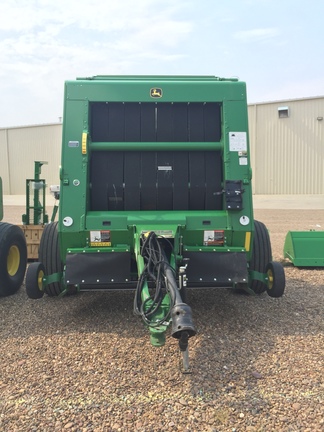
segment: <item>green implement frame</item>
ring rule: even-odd
[[[284,257],[289,259],[296,267],[324,267],[324,231],[289,231],[286,236],[284,246]]]
[[[48,215],[46,214],[45,199],[46,184],[45,180],[40,178],[41,170],[42,165],[47,164],[47,162],[35,161],[34,164],[34,179],[26,179],[26,213],[22,215],[22,220],[23,224],[28,225],[32,224],[35,225],[40,225],[48,223]]]
[[[283,294],[285,282],[282,266],[272,261],[270,238],[266,226],[254,220],[252,196],[252,175],[250,159],[246,90],[245,82],[211,76],[97,76],[65,82],[59,214],[58,222],[48,224],[45,228],[39,250],[39,262],[30,265],[26,279],[27,294],[33,298],[39,298],[45,293],[51,296],[60,296],[68,292],[124,289],[135,291],[134,313],[141,316],[150,333],[151,344],[158,347],[165,343],[167,329],[171,326],[171,335],[178,340],[184,361],[184,370],[188,369],[188,340],[196,334],[190,307],[186,303],[186,290],[204,287],[217,288],[225,287],[260,294],[267,291],[270,296],[278,297]]]

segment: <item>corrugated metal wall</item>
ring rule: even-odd
[[[251,159],[253,174],[253,193],[258,194],[324,194],[324,97],[312,98],[255,104],[248,107],[249,113],[249,127],[251,150]],[[48,185],[58,183],[61,147],[62,125],[58,124],[3,129],[0,129],[0,174],[3,180],[4,194],[25,194],[25,179],[34,177],[34,160],[48,161],[48,165],[42,166],[42,178],[46,179]],[[278,107],[289,107],[289,116],[285,118],[279,118]]]
[[[45,161],[49,163],[42,166],[41,178],[45,178],[48,185],[59,183],[59,173],[61,146],[62,124],[51,124],[45,125],[25,127],[2,129],[0,131],[0,174],[3,180],[3,193],[9,195],[16,195],[25,194],[25,179],[34,177],[34,161]]]
[[[10,180],[9,169],[8,146],[8,130],[6,129],[0,129],[0,175],[2,179],[3,188],[3,192],[4,194],[8,194],[10,189]]]
[[[313,98],[252,105],[249,106],[249,122],[252,164],[254,184],[254,193],[259,194],[324,194],[324,98]],[[279,108],[288,108],[288,117],[279,117]]]

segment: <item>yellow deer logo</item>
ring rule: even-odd
[[[150,96],[153,98],[161,98],[162,96],[162,89],[160,88],[154,88],[150,89]]]

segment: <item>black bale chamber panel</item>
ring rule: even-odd
[[[218,210],[222,208],[222,160],[220,151],[141,151],[100,151],[92,153],[90,171],[90,206],[93,211],[106,210]],[[91,132],[91,142],[218,142],[221,138],[221,103],[137,103],[108,102],[90,104]]]
[[[92,142],[219,142],[221,138],[221,104],[213,102],[204,103],[200,102],[184,103],[186,102],[168,103],[161,102],[157,103],[151,102],[140,103],[136,102],[97,102],[90,104],[90,130]]]
[[[223,209],[222,186],[222,160],[220,151],[131,151],[127,152],[111,151],[99,151],[91,153],[90,176],[90,209],[94,211],[104,211],[159,210],[219,210]]]

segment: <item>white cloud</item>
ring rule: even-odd
[[[269,0],[231,0],[220,5],[214,0],[199,2],[191,0],[47,0],[1,0],[0,41],[1,62],[0,75],[0,127],[22,124],[56,121],[62,114],[64,80],[77,77],[105,74],[202,74],[226,76],[238,75],[247,82],[254,100],[263,100],[268,97],[268,93],[276,89],[284,95],[289,87],[292,77],[301,86],[290,89],[298,98],[305,83],[303,94],[313,91],[323,95],[323,83],[320,75],[323,68],[320,33],[322,28],[321,13],[314,13],[290,0],[291,5]],[[305,20],[305,10],[313,18]],[[316,82],[315,89],[310,85]]]
[[[117,2],[113,0],[95,0],[91,2],[84,0],[1,0],[1,15],[6,18],[0,21],[0,47],[1,57],[0,80],[0,93],[9,95],[9,90],[22,97],[32,97],[35,105],[42,106],[51,98],[56,106],[50,110],[61,110],[61,100],[64,80],[73,79],[78,76],[89,76],[99,74],[122,74],[143,73],[141,62],[148,63],[148,70],[152,62],[171,62],[183,56],[182,44],[190,34],[193,27],[192,23],[182,18],[181,10],[186,7],[184,0],[180,0],[175,4],[173,0],[158,1],[154,0],[121,0]],[[0,108],[0,119],[4,118]],[[54,118],[61,115],[60,111]],[[48,113],[51,108],[47,106]]]
[[[277,37],[280,33],[279,29],[275,28],[256,28],[258,29],[253,29],[249,30],[236,32],[234,35],[234,38],[239,40],[243,42],[256,42],[268,40]]]
[[[77,58],[82,61],[80,66],[94,58],[104,63],[108,53],[110,66],[114,62],[124,61],[126,56],[147,56],[157,51],[162,57],[172,57],[178,53],[173,51],[181,50],[180,42],[184,40],[192,30],[192,23],[178,19],[178,11],[181,1],[176,8],[171,1],[164,2],[165,7],[161,10],[157,7],[158,3],[152,0],[139,0],[135,3],[129,0],[118,2],[94,0],[90,2],[71,0],[67,2],[63,0],[42,0],[26,2],[20,2],[18,8],[16,2],[11,0],[5,0],[5,14],[7,19],[0,23],[0,31],[3,30],[5,35],[0,42],[0,50],[2,54],[2,68],[1,75],[12,68],[12,64],[26,64],[26,69],[30,69],[32,64],[39,71],[39,62],[47,63],[50,59],[58,59],[69,64],[75,62]],[[84,54],[79,57],[80,52]],[[24,73],[24,68],[20,71]]]

